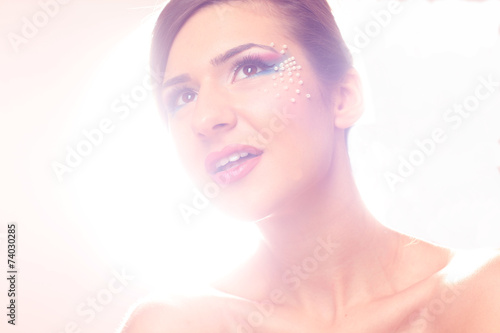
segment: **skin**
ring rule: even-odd
[[[267,128],[277,112],[294,116],[269,142],[257,148],[263,150],[261,163],[245,177],[223,188],[213,202],[240,219],[257,221],[265,240],[256,255],[232,275],[217,283],[218,294],[192,299],[181,299],[145,304],[136,310],[124,328],[123,333],[146,332],[438,332],[500,332],[500,290],[498,282],[500,261],[496,255],[484,252],[460,254],[391,231],[377,222],[363,205],[351,174],[344,133],[361,115],[363,107],[359,78],[354,70],[349,71],[342,82],[326,91],[333,101],[326,105],[320,97],[324,91],[302,47],[289,37],[277,18],[270,15],[258,5],[247,4],[209,6],[193,16],[180,31],[173,45],[166,69],[165,80],[187,73],[190,77],[187,86],[197,92],[197,97],[184,95],[174,100],[186,105],[169,114],[169,125],[182,162],[200,188],[212,181],[204,167],[206,155],[234,143],[246,143]],[[302,64],[303,93],[297,95],[293,89],[274,88],[272,74],[234,78],[233,61],[215,67],[210,61],[235,46],[251,43],[267,45],[274,41],[278,52],[284,44],[288,45],[287,56],[293,56]],[[246,51],[242,54],[273,54],[260,48]],[[304,98],[305,91],[311,94],[311,99]]]

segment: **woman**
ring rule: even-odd
[[[325,0],[263,0],[259,1],[209,0],[173,0],[166,6],[158,21],[153,38],[152,67],[164,77],[159,100],[181,160],[200,189],[213,192],[213,203],[240,219],[256,221],[265,240],[256,255],[240,270],[217,285],[218,295],[145,305],[135,311],[122,332],[500,332],[500,287],[497,282],[500,275],[500,261],[497,257],[475,254],[457,255],[448,250],[391,231],[377,222],[363,205],[353,179],[348,156],[346,137],[348,130],[362,114],[363,106],[359,78],[352,66],[351,59]]]

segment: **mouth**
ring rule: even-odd
[[[205,160],[205,166],[207,171],[216,182],[221,185],[226,185],[236,181],[246,176],[260,161],[263,152],[255,147],[237,144],[226,146],[223,150],[219,152],[210,153]]]

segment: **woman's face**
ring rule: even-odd
[[[330,171],[334,154],[334,125],[333,114],[320,99],[320,84],[302,47],[289,37],[281,19],[268,15],[264,10],[239,2],[238,5],[214,5],[204,8],[187,21],[173,43],[166,68],[162,97],[168,114],[170,130],[179,155],[189,174],[203,193],[224,210],[243,219],[261,219],[272,213],[297,208],[297,203],[322,184]]]

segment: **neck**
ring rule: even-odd
[[[303,307],[310,303],[312,307],[317,308],[318,297],[324,296],[325,302],[330,302],[331,307],[339,309],[350,304],[392,293],[387,277],[395,258],[399,242],[399,236],[381,225],[374,219],[363,204],[354,182],[346,154],[344,163],[333,162],[338,167],[332,171],[326,181],[313,187],[277,213],[258,222],[270,258],[275,282],[292,291],[297,302]]]

